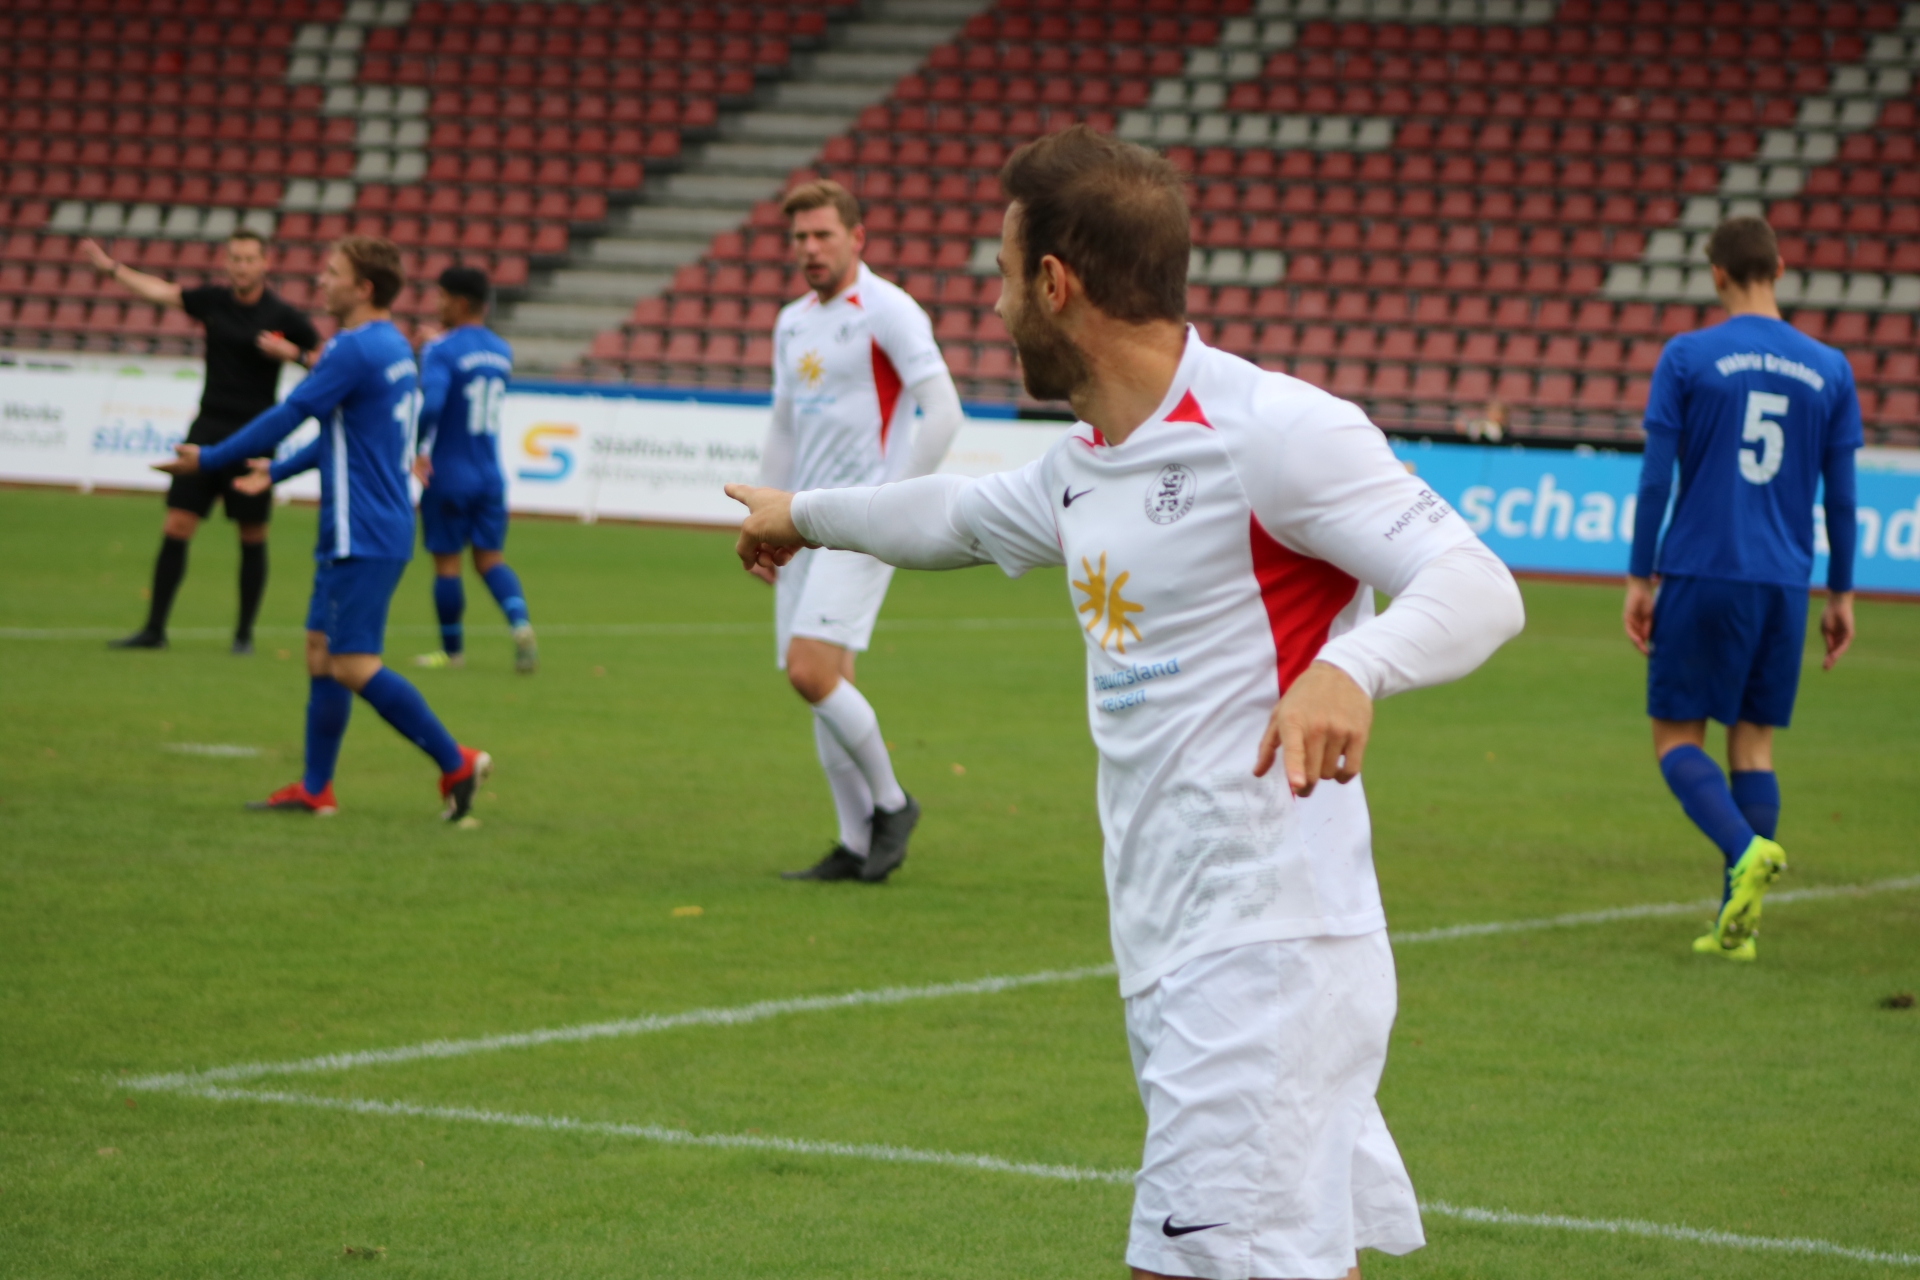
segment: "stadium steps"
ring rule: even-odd
[[[538,274],[526,295],[503,309],[496,326],[514,343],[518,365],[531,371],[575,368],[593,335],[623,322],[638,299],[659,296],[671,283],[676,269],[699,258],[715,235],[743,223],[756,203],[778,194],[790,174],[812,162],[824,140],[845,131],[861,108],[880,100],[935,47],[949,40],[963,21],[985,5],[979,0],[883,0],[831,32],[823,49],[795,56],[788,77],[764,88],[746,109],[721,112],[712,138],[686,150],[678,170],[646,185],[639,202],[609,216],[604,234],[577,238],[564,264]]]

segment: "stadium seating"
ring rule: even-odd
[[[842,0],[715,6],[688,0],[665,4],[483,3],[459,0],[85,0],[75,5],[13,0],[0,15],[0,104],[7,125],[0,196],[0,341],[12,346],[183,353],[197,349],[196,331],[112,290],[88,311],[97,283],[75,257],[78,238],[92,235],[128,264],[194,284],[217,268],[208,248],[237,225],[272,233],[280,248],[273,286],[306,306],[319,246],[346,232],[387,235],[404,249],[409,277],[424,282],[452,261],[479,262],[509,291],[527,282],[530,263],[566,258],[571,232],[603,223],[611,200],[637,198],[648,167],[672,166],[685,138],[711,130],[722,106],[747,100],[758,80],[781,73],[793,47],[817,41]],[[431,290],[415,283],[396,304],[403,322],[426,316]]]
[[[1764,212],[1779,230],[1789,270],[1780,294],[1796,326],[1849,352],[1873,439],[1920,441],[1913,314],[1920,309],[1919,6],[1732,0],[999,0],[824,147],[810,170],[848,183],[868,205],[869,261],[923,301],[967,395],[1019,399],[1016,369],[995,316],[991,257],[1002,205],[994,175],[1011,146],[1076,120],[1163,148],[1191,177],[1194,244],[1188,312],[1209,340],[1362,401],[1385,425],[1426,432],[1497,397],[1523,437],[1629,442],[1661,342],[1716,316],[1702,238],[1729,211]],[[272,229],[284,247],[276,285],[302,302],[317,246],[350,229],[388,234],[405,247],[416,280],[455,260],[480,260],[510,289],[543,261],[558,262],[662,168],[823,34],[840,3],[601,4],[383,0],[16,0],[0,18],[0,75],[8,86],[0,258],[0,335],[13,346],[184,352],[194,332],[74,270],[73,238],[93,233],[134,264],[191,281],[213,269],[208,244],[237,223]],[[771,316],[800,289],[787,267],[777,203],[765,202],[584,353],[583,375],[735,388],[764,386]],[[414,285],[399,310],[419,317],[429,291]]]
[[[1211,341],[1364,402],[1388,426],[1444,430],[1456,414],[1498,397],[1524,437],[1630,441],[1662,341],[1717,316],[1702,249],[1705,231],[1729,211],[1765,212],[1777,225],[1790,270],[1781,292],[1796,325],[1850,351],[1876,439],[1916,440],[1912,312],[1920,308],[1920,213],[1912,70],[1920,61],[1920,25],[1889,5],[1566,1],[1553,8],[1496,0],[1329,0],[1106,4],[1004,0],[824,148],[815,171],[848,183],[868,205],[869,259],[927,305],[963,391],[994,400],[1020,394],[992,306],[991,247],[1002,203],[993,175],[1010,147],[1075,119],[1163,148],[1192,178],[1195,247],[1188,313]],[[778,272],[781,222],[770,202],[676,278],[667,298],[643,300],[626,326],[595,339],[586,367],[602,374],[727,385],[765,385],[736,344],[672,346],[666,336],[710,316],[723,298],[769,303],[796,291]]]

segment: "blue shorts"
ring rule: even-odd
[[[478,550],[497,552],[503,550],[508,518],[503,492],[437,493],[430,486],[421,495],[420,512],[425,547],[431,554],[456,555],[470,545]]]
[[[379,654],[383,651],[384,631],[391,599],[408,563],[400,559],[352,558],[317,562],[306,630],[325,633],[330,654]]]
[[[1648,677],[1647,711],[1652,718],[1681,721],[1711,719],[1729,725],[1739,721],[1784,728],[1789,724],[1802,661],[1809,596],[1807,588],[1706,578],[1666,577],[1660,582],[1654,609]]]

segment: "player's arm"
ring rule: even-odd
[[[1457,679],[1472,671],[1524,627],[1524,604],[1509,571],[1444,503],[1396,459],[1380,431],[1356,413],[1344,422],[1293,429],[1270,427],[1223,436],[1257,519],[1270,536],[1300,554],[1332,564],[1361,583],[1394,597],[1386,613],[1329,641],[1278,702],[1256,752],[1255,774],[1262,777],[1279,757],[1293,792],[1304,797],[1325,777],[1345,783],[1360,774],[1371,727],[1373,701],[1391,694]]]
[[[437,439],[438,428],[451,384],[451,363],[437,350],[428,351],[421,370],[420,387],[422,398],[418,419],[418,435],[412,469],[415,476],[423,485],[429,482],[432,474],[431,456]]]
[[[285,330],[279,332],[265,331],[257,336],[256,345],[263,354],[285,363],[295,363],[310,370],[317,360],[320,343],[317,333],[305,317],[295,313],[288,322]]]
[[[899,305],[879,307],[870,319],[872,336],[912,394],[922,414],[902,476],[908,478],[937,473],[964,418],[959,398],[935,338],[929,316],[915,304],[903,301]]]
[[[248,471],[233,480],[233,487],[242,493],[256,495],[267,491],[275,485],[318,466],[322,447],[322,437],[317,435],[302,448],[282,459],[269,460],[263,457],[250,458]]]
[[[939,470],[965,418],[957,390],[943,363],[938,372],[913,385],[911,391],[921,411],[921,421],[914,439],[905,474],[910,477],[933,474]]]
[[[280,403],[261,413],[238,432],[217,444],[203,447],[190,444],[175,445],[176,460],[156,465],[155,469],[178,475],[220,470],[244,459],[271,456],[276,446],[310,417],[323,418],[342,402],[353,387],[360,362],[353,354],[335,348],[333,355],[321,363]]]
[[[159,277],[140,272],[115,261],[92,238],[80,241],[79,251],[102,278],[111,278],[136,296],[148,302],[167,307],[184,308],[182,286]]]
[[[1823,458],[1823,506],[1829,549],[1828,598],[1821,615],[1820,626],[1825,648],[1823,668],[1829,671],[1850,646],[1855,634],[1853,603],[1853,576],[1858,537],[1857,490],[1855,454],[1863,439],[1857,395],[1851,383],[1850,378],[1841,390],[1840,411]]]
[[[1671,495],[1674,469],[1684,417],[1681,351],[1670,343],[1656,366],[1643,423],[1646,440],[1637,495],[1634,528],[1623,608],[1623,628],[1630,641],[1643,656],[1649,652],[1654,600],[1654,575],[1661,533]]]
[[[727,493],[749,508],[736,549],[745,567],[783,565],[799,547],[812,545],[859,551],[902,568],[951,569],[996,562],[1012,576],[1041,565],[1063,562],[1042,475],[1044,458],[1017,470],[979,478],[936,474],[879,486],[809,491],[798,495],[740,485],[728,486]]]

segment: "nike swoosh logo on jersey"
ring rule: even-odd
[[[1063,508],[1070,507],[1074,501],[1093,491],[1093,486],[1078,493],[1072,493],[1069,485],[1063,491]]]
[[[1170,1238],[1174,1238],[1185,1235],[1217,1228],[1229,1224],[1223,1223],[1205,1224],[1189,1226],[1175,1226],[1170,1214],[1163,1223],[1163,1234]]]

